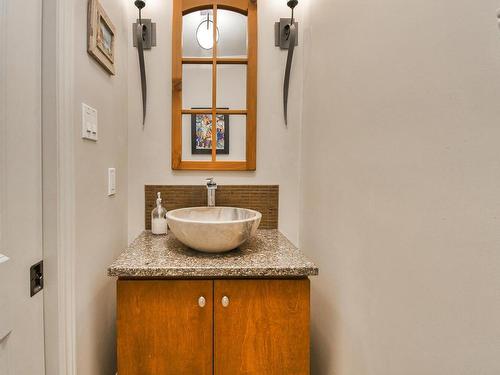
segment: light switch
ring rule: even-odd
[[[94,141],[98,141],[98,123],[97,110],[89,106],[82,102],[82,138]]]
[[[108,196],[111,196],[116,194],[116,169],[114,168],[108,168]]]

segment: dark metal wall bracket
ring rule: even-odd
[[[137,41],[137,27],[142,21],[142,25],[145,26],[143,36],[143,50],[149,50],[157,45],[156,40],[156,23],[154,23],[149,19],[142,19],[142,20],[137,19],[137,22],[133,24],[133,46],[136,47],[138,46]]]
[[[289,26],[291,22],[291,18],[280,18],[280,22],[275,22],[275,46],[283,50],[287,50],[289,48],[290,40],[287,34],[287,26]],[[297,34],[295,41],[295,46],[298,46],[298,36],[299,24],[298,22],[294,22],[296,28]]]

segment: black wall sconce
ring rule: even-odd
[[[142,10],[146,4],[144,0],[136,0],[134,3],[139,11],[139,17],[136,23],[133,24],[133,44],[138,50],[139,63],[140,67],[141,83],[143,110],[143,126],[145,123],[147,104],[147,86],[144,55],[144,50],[150,49],[156,45],[156,24],[151,22],[151,19],[142,19]]]
[[[288,97],[290,76],[293,58],[294,49],[298,44],[298,24],[294,18],[294,9],[298,4],[298,0],[289,0],[287,3],[288,7],[291,8],[291,18],[281,18],[280,21],[275,23],[275,45],[280,47],[282,49],[287,49],[288,51],[283,88],[283,106],[285,123],[287,126],[288,120],[287,110],[288,108]]]

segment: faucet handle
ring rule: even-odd
[[[216,187],[217,185],[214,180],[214,177],[209,177],[204,180],[207,181],[207,187]]]

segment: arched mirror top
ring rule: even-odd
[[[230,10],[218,8],[216,12],[217,22],[217,28],[214,35],[214,13],[213,9],[203,9],[190,12],[183,15],[182,28],[182,54],[184,58],[203,57],[212,57],[214,44],[217,44],[216,57],[246,58],[248,54],[248,33],[247,16],[241,13]],[[215,37],[216,43],[213,42]]]
[[[220,9],[224,9],[240,13],[244,15],[248,15],[249,4],[253,4],[256,5],[256,0],[191,0],[183,0],[182,9],[182,14],[184,15],[195,11],[207,9],[211,9],[215,6]]]

